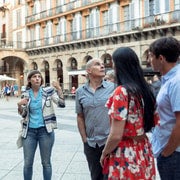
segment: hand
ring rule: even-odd
[[[105,159],[108,158],[108,155],[104,155],[103,152],[100,158],[100,163],[103,169]]]
[[[53,87],[57,89],[61,90],[61,87],[60,87],[58,82],[54,81],[53,80],[52,85]]]
[[[101,154],[100,161],[101,166],[103,169],[103,167],[104,163],[103,165],[104,159],[105,157],[102,155]]]
[[[87,143],[87,137],[85,136],[86,137],[82,137],[81,136],[82,140],[83,143]]]
[[[164,150],[164,151],[161,152],[161,154],[163,157],[167,157],[171,155],[173,152],[171,153],[169,153]]]
[[[18,102],[18,104],[19,106],[24,105],[26,105],[28,103],[29,99],[28,98],[24,98],[22,99]]]

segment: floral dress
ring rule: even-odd
[[[119,85],[114,92],[105,105],[109,108],[109,112],[110,120],[115,119],[121,121],[126,121],[122,139],[119,143],[117,148],[110,154],[109,158],[104,161],[104,169],[105,167],[104,173],[108,175],[108,180],[151,180],[155,179],[155,164],[150,142],[149,142],[148,138],[145,138],[140,141],[137,141],[131,138],[124,138],[127,137],[139,136],[144,134],[143,121],[143,109],[138,98],[131,96],[128,101],[128,96],[127,92],[125,88]],[[154,118],[157,123],[159,118],[156,112]],[[143,103],[142,99],[141,100]]]

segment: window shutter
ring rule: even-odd
[[[155,14],[159,14],[160,12],[160,1],[159,0],[155,0]]]
[[[149,16],[149,0],[145,0],[144,3],[144,7],[145,17]]]
[[[129,26],[130,24],[130,29],[134,28],[135,26],[134,13],[134,3],[131,3],[130,6],[129,10],[130,8],[130,23]]]
[[[170,10],[170,0],[165,0],[164,4],[165,2],[165,12],[169,12]]]

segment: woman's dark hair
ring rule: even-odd
[[[146,132],[150,131],[152,127],[154,127],[154,120],[155,103],[155,99],[151,90],[143,75],[143,71],[140,65],[139,60],[136,54],[131,48],[127,47],[121,47],[114,51],[114,52],[112,56],[114,64],[115,73],[116,75],[117,85],[121,85],[125,87],[127,89],[128,95],[132,94],[133,95],[139,99],[143,98],[144,104],[144,128],[145,132]],[[143,105],[141,101],[140,104],[142,104]]]
[[[41,78],[41,86],[44,82],[44,80],[42,76],[42,75],[39,70],[31,70],[28,75],[27,77],[28,83],[26,86],[26,90],[27,89],[31,88],[31,82],[29,82],[29,81],[34,74],[40,74]]]
[[[155,41],[150,45],[149,50],[149,51],[153,53],[156,57],[157,58],[158,58],[160,54],[161,55],[165,57],[167,62],[177,62],[180,55],[180,42],[176,39],[172,37],[165,37],[161,38]]]

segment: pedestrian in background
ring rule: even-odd
[[[152,69],[161,73],[161,87],[158,94],[156,99],[157,101],[157,107],[160,118],[160,125],[156,127],[153,132],[152,140],[153,150],[154,154],[157,159],[157,165],[160,176],[162,180],[176,180],[180,179],[180,64],[177,63],[180,55],[180,44],[178,40],[172,37],[164,37],[155,41],[150,45],[149,52]]]
[[[76,94],[76,88],[73,86],[71,89],[71,94]]]
[[[118,180],[127,179],[134,180],[138,179],[149,180],[155,179],[155,164],[150,142],[146,134],[148,132],[154,127],[158,120],[158,116],[156,112],[156,108],[155,99],[151,90],[143,75],[143,71],[139,63],[139,60],[135,52],[131,49],[127,47],[121,47],[114,51],[112,56],[114,64],[115,76],[116,74],[117,87],[112,95],[109,99],[106,105],[109,109],[110,125],[111,123],[110,133],[102,153],[100,160],[103,170],[104,174],[106,174],[106,179],[113,180]]]
[[[108,70],[106,73],[105,78],[104,76],[104,80],[109,81],[115,83],[115,75],[114,70]]]
[[[151,82],[150,86],[152,89],[154,96],[157,97],[157,95],[160,89],[161,85],[161,81],[158,76],[158,75],[155,74],[153,77],[152,84]]]
[[[6,101],[9,101],[9,98],[11,94],[11,88],[9,84],[7,84],[6,83],[4,92],[6,99]]]
[[[32,180],[33,170],[33,163],[37,145],[39,145],[41,158],[41,162],[43,167],[43,174],[44,180],[51,180],[52,173],[51,160],[51,155],[52,149],[54,142],[54,129],[57,128],[57,124],[53,106],[53,102],[57,104],[60,107],[65,107],[62,90],[57,82],[53,82],[53,87],[47,87],[43,88],[42,85],[44,81],[41,74],[38,70],[32,70],[28,75],[27,79],[28,83],[25,91],[22,95],[22,99],[18,103],[18,112],[22,115],[24,119],[22,123],[23,128],[22,135],[22,142],[24,157],[24,180]]]
[[[100,164],[100,157],[109,132],[109,125],[108,110],[105,106],[106,101],[114,89],[114,83],[103,80],[105,73],[105,68],[103,63],[101,59],[95,58],[88,61],[86,65],[86,69],[88,78],[88,82],[83,85],[76,90],[76,105],[77,121],[78,127],[82,140],[84,144],[84,153],[85,153],[91,175],[91,180],[103,180],[102,168]]]

